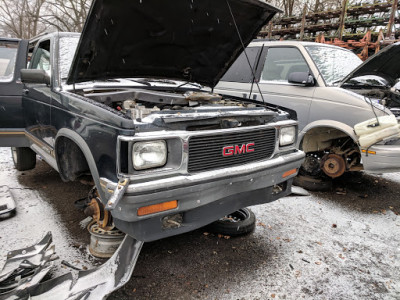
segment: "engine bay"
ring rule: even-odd
[[[218,94],[199,90],[190,90],[182,92],[159,90],[135,89],[115,89],[111,90],[103,89],[84,89],[80,94],[85,97],[108,106],[130,118],[135,121],[142,121],[151,115],[156,114],[165,116],[172,113],[175,117],[184,117],[185,114],[191,113],[204,114],[218,111],[227,113],[243,115],[243,114],[252,115],[268,115],[270,120],[271,113],[276,115],[277,109],[249,101],[234,99],[234,97],[225,98]]]
[[[390,109],[390,110],[396,117],[400,117],[400,94],[399,90],[394,87],[390,89],[385,89],[379,88],[381,89],[375,88],[376,89],[371,88],[361,89],[349,89],[357,93],[370,99],[374,102]]]

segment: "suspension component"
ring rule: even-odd
[[[104,206],[100,199],[99,195],[96,189],[94,189],[89,193],[88,197],[90,201],[84,211],[85,215],[90,216],[93,218],[93,219],[97,224],[100,229],[107,231],[112,230],[115,226],[113,222],[111,213],[109,211],[105,210]]]

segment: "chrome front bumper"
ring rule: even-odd
[[[113,216],[117,227],[138,240],[148,241],[155,240],[193,230],[208,224],[240,208],[257,204],[267,203],[289,194],[292,180],[296,173],[283,177],[283,173],[294,169],[298,170],[304,158],[304,152],[297,150],[271,159],[228,168],[199,173],[192,175],[182,175],[139,183],[128,184],[125,193],[112,211]],[[178,208],[145,216],[137,216],[138,208],[173,200],[178,200]],[[181,214],[182,223],[177,228],[164,228],[163,219],[168,216]],[[118,185],[102,177],[101,181],[103,190],[111,195]]]

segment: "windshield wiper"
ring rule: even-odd
[[[175,92],[183,86],[188,85],[190,85],[196,87],[199,89],[201,89],[202,86],[198,84],[190,82],[185,82],[181,84],[174,88],[174,92]]]
[[[148,82],[158,83],[162,83],[174,85],[176,84],[176,82],[168,79],[156,79],[148,78],[144,78],[140,80],[142,80]]]
[[[332,85],[336,85],[336,84],[341,82],[343,79],[338,79],[340,80],[337,80],[331,83]]]
[[[87,81],[76,83],[79,85],[91,84],[102,83],[113,83],[120,84],[125,86],[126,84],[125,82],[125,84],[120,81],[120,79],[106,79],[104,80],[99,80]],[[144,85],[149,86],[151,86],[152,85],[148,82],[140,80],[128,79],[122,78],[125,80],[130,81]],[[62,78],[62,80],[66,80],[68,78]]]

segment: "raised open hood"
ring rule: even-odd
[[[279,10],[261,1],[255,0],[176,0],[172,1],[160,0],[94,0],[85,24],[67,81],[68,84],[94,80],[141,77],[164,78],[196,82],[213,88],[243,49],[229,9],[230,5],[245,46],[255,37],[259,31]]]
[[[341,85],[345,84],[348,81],[356,77],[367,75],[375,75],[383,77],[385,79],[392,85],[395,83],[396,79],[400,78],[400,42],[386,47],[373,56],[368,59],[362,64],[355,69],[341,82]]]

